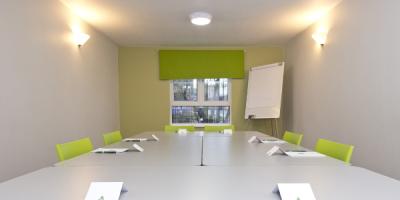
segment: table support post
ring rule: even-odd
[[[270,119],[271,128],[272,134],[272,136],[277,138],[279,137],[278,122],[278,118],[272,118],[274,119]]]
[[[204,156],[204,135],[201,136],[202,141],[201,144],[202,142],[201,147],[201,161],[200,166],[205,166],[203,161],[204,159],[203,160]]]

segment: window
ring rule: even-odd
[[[179,80],[175,80],[171,81],[170,93],[171,99],[171,113],[170,118],[171,124],[180,125],[193,125],[200,126],[208,124],[231,124],[231,106],[230,104],[231,100],[230,80],[226,78],[219,78],[217,79],[201,79]]]

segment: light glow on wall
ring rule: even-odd
[[[328,31],[327,29],[323,27],[319,27],[316,32],[315,31],[312,35],[312,37],[316,43],[322,46],[324,46],[326,42],[327,38]]]
[[[74,32],[73,35],[73,39],[75,43],[78,47],[81,47],[83,45],[89,40],[90,36],[87,34],[80,32]]]

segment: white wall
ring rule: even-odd
[[[56,162],[55,144],[89,136],[97,147],[102,144],[101,133],[119,128],[118,87],[118,70],[117,66],[118,50],[116,45],[107,38],[83,23],[79,24],[92,38],[80,49],[71,42],[71,24],[78,22],[64,5],[58,1],[51,0],[29,1],[19,1],[7,0],[0,3],[0,122],[0,181],[8,179],[52,164]]]
[[[336,7],[325,18],[290,41],[287,46],[287,68],[285,80],[285,128],[304,133],[304,145],[312,148],[319,137],[356,145],[353,156],[353,164],[371,169],[396,178],[400,179],[400,83],[400,61],[399,57],[400,15],[400,1],[392,0],[377,1],[373,0],[345,0]],[[315,44],[311,37],[312,33],[321,25],[325,25],[330,29],[327,44],[322,48]]]

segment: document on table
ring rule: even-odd
[[[222,132],[223,134],[228,135],[232,135],[233,134],[233,130],[231,129],[224,129]]]
[[[177,133],[182,135],[186,135],[188,133],[187,129],[178,129]]]
[[[124,188],[123,183],[124,182],[92,182],[86,195],[85,200],[119,200],[122,193],[127,192],[126,188]]]
[[[273,138],[263,139],[261,139],[256,136],[252,136],[248,141],[248,143],[253,143],[255,141],[259,142],[257,143],[273,144],[282,144],[286,143],[285,141]]]
[[[193,134],[196,135],[200,136],[204,136],[204,133],[206,132],[202,131],[194,131]]]
[[[127,138],[123,139],[123,141],[128,142],[139,142],[146,141],[149,139],[145,138]]]
[[[125,152],[129,150],[128,148],[99,148],[92,151],[94,153],[120,153]]]
[[[309,151],[285,151],[285,154],[291,157],[324,157],[326,156],[317,152]]]
[[[136,150],[140,152],[143,152],[144,150],[142,147],[137,144],[133,144],[132,147]]]
[[[152,134],[152,139],[156,141],[159,141],[159,139],[156,135]]]
[[[276,187],[273,191],[274,192],[279,194],[281,198],[281,200],[316,200],[310,184],[308,183],[278,183]]]
[[[276,139],[263,139],[265,140],[261,140],[260,139],[261,143],[270,144],[282,144],[287,143],[285,141]]]
[[[290,157],[296,157],[300,158],[307,157],[313,157],[317,158],[320,157],[324,157],[326,156],[317,152],[305,150],[300,149],[288,150],[283,149],[279,146],[275,145],[268,151],[267,150],[267,155],[270,156],[277,154],[281,154],[286,155]]]
[[[123,141],[128,142],[136,142],[151,141],[159,141],[159,139],[156,135],[152,134],[151,137],[152,138],[127,138],[123,139]]]
[[[275,154],[279,154],[277,153],[281,154],[285,154],[285,153],[280,147],[275,145],[276,146],[273,146],[268,152],[267,150],[267,155],[270,156],[274,155]]]
[[[248,141],[248,143],[251,143],[257,140],[257,138],[259,142],[259,140],[256,136],[252,136]]]

